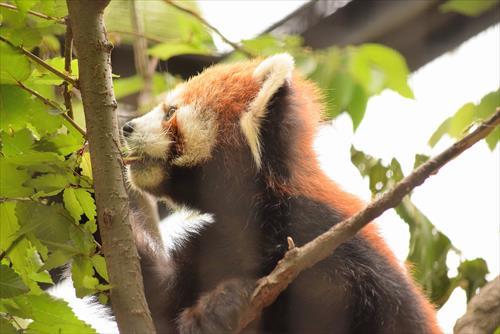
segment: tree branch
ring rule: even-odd
[[[34,16],[48,20],[54,21],[61,24],[65,24],[65,20],[61,18],[55,17],[42,13],[31,10],[28,10],[27,13]],[[0,3],[0,7],[1,7],[16,11],[19,11],[18,7],[14,5],[6,3]]]
[[[250,305],[244,314],[240,323],[240,330],[259,316],[263,308],[270,305],[279,295],[297,276],[303,270],[310,267],[329,256],[341,244],[352,237],[362,228],[385,211],[396,206],[411,190],[420,185],[430,176],[438,172],[441,167],[453,159],[481,139],[485,137],[500,124],[500,108],[498,108],[492,117],[478,126],[475,130],[438,155],[426,162],[376,200],[369,204],[364,210],[336,225],[329,230],[303,246],[291,248],[271,273],[257,282],[257,287],[254,291]]]
[[[112,85],[111,58],[112,44],[107,40],[103,14],[105,7],[109,4],[109,0],[67,0],[70,21],[79,62],[80,87],[86,120],[96,200],[99,229],[102,241],[102,249],[106,260],[111,286],[111,300],[114,313],[121,333],[156,333],[145,298],[140,265],[132,231],[132,219],[123,171],[124,170],[119,147],[119,134],[116,113],[117,106]]]
[[[493,333],[496,329],[500,327],[500,276],[498,276],[480,289],[479,293],[472,298],[468,304],[466,313],[457,321],[454,327],[454,334],[481,333]]]
[[[185,13],[186,13],[195,18],[218,35],[224,42],[228,44],[236,50],[242,53],[246,56],[251,58],[256,56],[241,46],[225,37],[217,28],[213,26],[207,21],[197,13],[188,8],[182,6],[177,4],[172,0],[163,0],[168,4],[177,9]]]
[[[71,69],[72,55],[73,38],[71,26],[69,23],[69,19],[66,19],[66,30],[64,50],[65,66],[65,70],[68,75],[71,75],[72,71]],[[63,91],[64,103],[66,108],[66,112],[69,118],[73,119],[74,117],[73,113],[73,109],[71,101],[71,91],[69,83],[66,80],[63,84]]]
[[[75,87],[78,88],[78,81],[72,78],[53,67],[40,58],[29,51],[20,46],[14,44],[2,36],[0,36],[0,40],[4,42],[10,46],[20,51],[30,59],[43,67],[56,75],[62,79],[70,83]]]
[[[34,90],[26,86],[21,82],[16,80],[17,85],[21,88],[25,90],[39,99],[46,105],[47,105],[59,111],[60,111],[60,115],[66,119],[73,127],[85,137],[86,137],[86,131],[79,126],[72,118],[68,116],[58,103],[47,98],[41,95],[41,94]]]

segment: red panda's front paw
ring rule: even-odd
[[[248,305],[252,293],[255,286],[255,280],[247,280],[233,279],[219,284],[215,290],[202,296],[195,305],[183,311],[178,320],[178,326],[180,334],[212,334],[233,333],[238,327],[242,313]]]

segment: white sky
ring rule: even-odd
[[[412,169],[414,153],[436,154],[453,142],[446,137],[432,150],[427,145],[428,139],[441,122],[455,112],[466,102],[478,102],[482,96],[499,88],[500,81],[500,26],[497,25],[471,39],[454,51],[444,55],[412,74],[410,84],[415,94],[415,100],[405,99],[394,93],[386,91],[370,100],[364,120],[356,133],[352,134],[350,118],[346,116],[339,117],[333,126],[326,126],[321,130],[316,144],[323,166],[328,174],[346,189],[366,199],[370,197],[367,180],[363,180],[350,161],[350,144],[369,154],[384,159],[387,163],[394,156],[400,161],[406,174]],[[491,278],[499,274],[500,268],[500,153],[498,148],[491,153],[485,143],[479,143],[443,168],[437,176],[432,177],[414,192],[413,201],[462,253],[464,259],[484,258],[488,263]],[[305,1],[204,1],[199,2],[205,17],[227,37],[235,41],[255,36],[273,23],[302,5]],[[401,261],[407,258],[409,235],[406,225],[392,210],[377,220],[385,237]],[[461,289],[455,291],[446,305],[438,313],[439,320],[446,333],[451,333],[455,320],[465,312],[465,293]],[[449,259],[450,264],[456,267],[457,259]]]

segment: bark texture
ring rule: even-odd
[[[107,39],[103,19],[103,12],[110,0],[67,0],[70,21],[74,39],[74,43],[79,59],[80,87],[84,108],[94,181],[99,227],[111,285],[112,306],[121,333],[155,333],[154,327],[144,295],[143,286],[138,254],[135,245],[132,230],[132,218],[129,207],[129,201],[124,180],[123,165],[119,148],[119,134],[116,112],[117,104],[114,96],[111,73],[110,56],[113,46]]]
[[[456,323],[454,327],[454,333],[456,334],[493,333],[496,329],[500,327],[500,276],[497,276],[494,280],[490,282],[482,288],[478,294],[474,296],[468,304],[466,313]]]

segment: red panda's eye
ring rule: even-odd
[[[164,120],[167,120],[171,118],[176,111],[178,107],[170,105],[172,106],[167,106],[165,109],[165,113]]]

